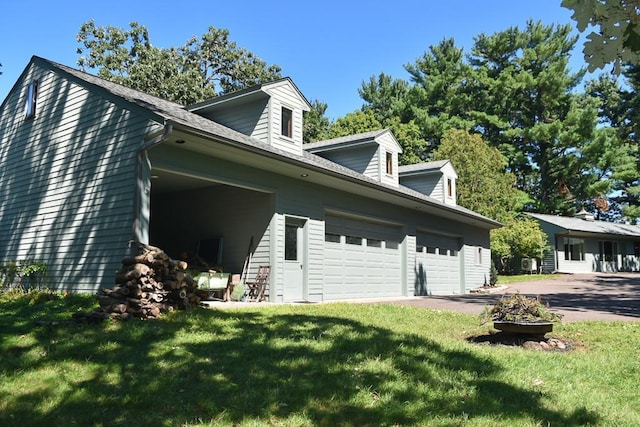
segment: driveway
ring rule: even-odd
[[[509,284],[506,289],[490,294],[471,294],[448,296],[425,296],[391,300],[390,303],[435,309],[457,311],[469,314],[480,314],[486,305],[492,305],[505,293],[519,293],[525,295],[540,296],[543,301],[549,305],[550,309],[563,315],[562,322],[591,321],[640,321],[640,273],[591,273],[589,274],[560,274],[557,278]]]

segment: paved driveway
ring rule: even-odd
[[[593,273],[589,274],[564,274],[552,279],[509,284],[505,290],[491,294],[471,294],[451,296],[429,296],[392,300],[391,303],[445,310],[459,311],[470,314],[480,314],[486,305],[492,305],[505,293],[520,293],[524,295],[540,295],[543,301],[549,304],[551,310],[563,314],[563,322],[598,320],[607,321],[640,321],[640,273]]]

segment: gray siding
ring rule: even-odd
[[[411,175],[400,178],[400,184],[406,187],[410,188],[423,194],[428,195],[439,200],[443,200],[443,191],[442,176],[438,174],[432,174],[430,175]]]
[[[7,99],[0,114],[0,161],[3,166],[0,175],[0,197],[3,201],[0,211],[0,261],[23,259],[47,262],[49,287],[89,291],[113,283],[114,274],[123,256],[129,252],[127,242],[132,239],[135,199],[135,171],[137,150],[153,127],[151,122],[98,96],[90,96],[85,89],[61,78],[56,74],[32,65]],[[22,112],[28,83],[37,78],[39,82],[35,119],[25,120]]]
[[[268,104],[268,98],[266,98],[245,103],[240,106],[229,106],[225,105],[225,108],[219,108],[210,113],[202,115],[223,125],[249,136],[255,137],[265,143],[269,143]]]
[[[318,155],[331,161],[374,179],[380,180],[380,165],[378,159],[378,146],[373,144],[363,146],[340,150],[327,151],[318,153]]]

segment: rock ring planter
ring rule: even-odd
[[[536,322],[508,321],[493,321],[494,328],[507,333],[529,335],[542,335],[553,330],[553,322],[540,321]]]

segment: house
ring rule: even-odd
[[[542,230],[547,234],[552,250],[547,253],[542,261],[542,272],[576,273],[597,272],[640,271],[640,226],[608,222],[595,220],[593,216],[583,209],[573,217],[566,217],[533,213],[527,214],[538,221]]]
[[[254,275],[260,265],[271,265],[269,301],[321,301],[360,298],[462,293],[485,282],[490,268],[489,231],[501,224],[454,204],[455,172],[449,163],[435,166],[398,167],[399,145],[388,129],[307,145],[302,142],[303,118],[310,105],[291,80],[284,78],[185,107],[102,79],[98,77],[34,56],[0,107],[0,261],[27,259],[47,262],[50,286],[88,292],[111,286],[122,258],[130,254],[134,241],[161,247],[173,258],[192,255],[237,274],[248,264],[248,277]]]

